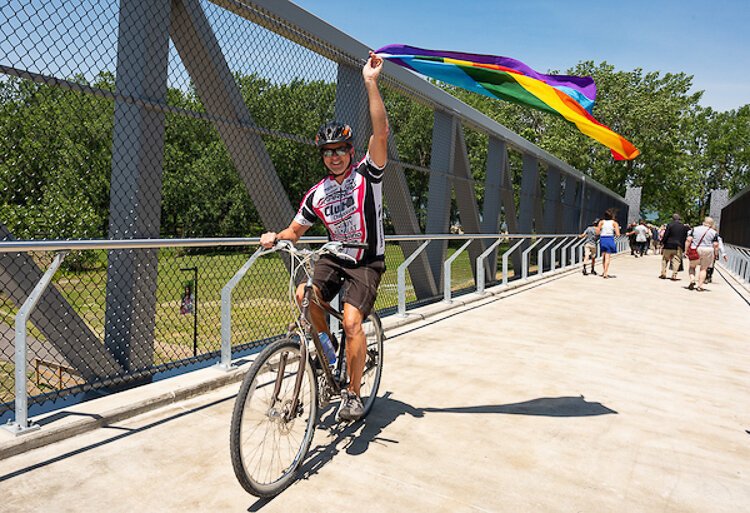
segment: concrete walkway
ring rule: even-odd
[[[0,495],[3,512],[261,511],[266,512],[388,511],[733,512],[750,510],[750,351],[750,306],[720,275],[705,293],[687,291],[687,282],[658,281],[658,258],[652,256],[640,259],[621,257],[614,260],[611,281],[576,273],[505,294],[423,323],[389,331],[381,390],[385,395],[364,422],[337,426],[324,417],[299,481],[269,503],[245,494],[233,475],[228,451],[229,425],[236,384],[68,439],[0,461]]]

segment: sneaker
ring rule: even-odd
[[[599,274],[594,270],[592,268],[591,275],[597,276]]]
[[[662,280],[667,278],[666,275],[659,275],[659,279],[663,279]]]
[[[585,267],[584,267],[582,271],[582,272],[584,276],[588,275],[588,273]]]
[[[695,283],[691,282],[688,286],[689,291],[690,290],[694,290],[695,286]]]
[[[350,421],[355,421],[360,419],[364,413],[364,408],[360,398],[356,394],[348,392],[347,390],[343,390],[341,394],[341,402],[338,410],[336,414],[336,420],[339,421],[343,420]]]

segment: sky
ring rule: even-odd
[[[380,0],[374,3],[355,0],[292,0],[299,6],[374,49],[390,44],[401,43],[425,48],[500,55],[518,59],[540,72],[555,70],[562,72],[582,61],[608,62],[618,71],[628,71],[640,68],[645,72],[676,73],[682,72],[693,76],[693,92],[704,91],[700,104],[718,111],[736,109],[750,102],[750,0],[625,0],[572,0],[565,2],[557,0]]]

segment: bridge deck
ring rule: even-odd
[[[343,510],[349,505],[357,512],[410,511],[511,511],[734,512],[747,510],[750,499],[750,350],[747,341],[750,325],[749,305],[719,275],[706,293],[686,291],[687,278],[679,282],[659,281],[657,257],[614,259],[612,280],[572,274],[463,309],[461,314],[388,333],[383,390],[389,392],[364,422],[348,426],[325,423],[318,431],[302,478],[272,502],[257,502],[240,488],[232,473],[228,452],[228,427],[236,384],[99,430],[0,461],[0,495],[7,511],[216,511],[313,512]]]

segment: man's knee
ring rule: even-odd
[[[301,284],[297,286],[296,293],[296,297],[298,304],[301,304],[305,291],[305,284]],[[319,298],[322,297],[319,288],[315,285],[313,285],[313,290],[314,292]]]
[[[350,336],[356,334],[360,332],[362,328],[362,323],[363,317],[360,311],[352,307],[350,310],[348,307],[344,313],[342,324],[345,332]]]

